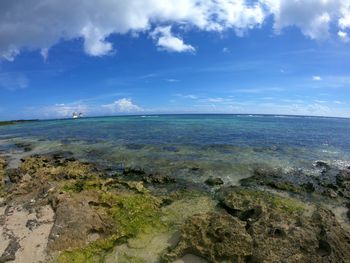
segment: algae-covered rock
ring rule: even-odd
[[[227,214],[219,213],[208,213],[193,216],[186,221],[182,227],[181,234],[181,240],[173,251],[164,256],[165,261],[170,262],[189,253],[197,255],[209,260],[211,262],[243,262],[252,255],[253,245],[253,241],[251,237],[245,230],[246,223],[238,219]]]
[[[347,262],[350,257],[350,235],[344,231],[330,211],[320,207],[309,206],[291,198],[287,198],[266,192],[237,187],[223,189],[219,194],[219,199],[224,210],[219,214],[210,213],[203,215],[197,215],[187,220],[182,227],[180,241],[177,246],[164,256],[165,261],[169,262],[188,253],[194,254],[207,259],[211,262],[310,262]]]
[[[47,179],[63,180],[74,179],[85,179],[94,178],[97,174],[97,170],[91,164],[85,163],[78,161],[71,157],[66,159],[64,158],[60,158],[61,155],[55,154],[56,155],[40,156],[35,155],[22,160],[22,165],[21,163],[20,169],[23,174],[27,173],[31,175],[36,174],[34,175],[39,176],[45,174],[51,177]]]

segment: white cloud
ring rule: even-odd
[[[84,38],[84,49],[86,53],[92,56],[100,56],[105,55],[112,52],[113,51],[113,47],[111,43],[107,42],[105,39],[105,34],[100,28],[95,26],[90,23],[84,27],[83,28],[81,32],[81,34]]]
[[[323,79],[319,76],[312,76],[312,80],[315,81],[320,81]]]
[[[299,27],[303,34],[313,39],[321,39],[330,36],[332,32],[330,25],[334,25],[336,35],[338,31],[345,32],[350,26],[350,0],[310,0],[306,1],[296,0],[164,0],[116,0],[112,1],[104,0],[97,0],[93,1],[79,0],[66,1],[54,0],[47,1],[41,0],[2,0],[0,4],[0,57],[11,61],[24,49],[41,51],[44,58],[47,57],[48,52],[51,47],[63,40],[83,39],[85,53],[93,56],[100,56],[114,53],[114,48],[108,37],[112,34],[129,34],[134,37],[144,33],[157,32],[156,44],[165,50],[179,52],[193,52],[194,48],[190,45],[185,43],[180,36],[174,36],[170,30],[175,27],[180,30],[189,30],[216,31],[233,30],[242,37],[249,29],[260,27],[268,17],[273,16],[276,33],[282,31],[284,27],[294,26]]]
[[[274,16],[274,29],[279,33],[284,27],[294,26],[299,27],[303,34],[313,39],[323,39],[329,37],[330,33],[330,24],[333,22],[338,23],[340,28],[350,27],[350,0],[309,0],[305,1],[295,0],[261,0],[259,1],[265,3],[269,10]]]
[[[338,31],[338,35],[341,40],[346,43],[350,41],[350,39],[347,33],[347,32],[342,31]]]
[[[102,105],[102,107],[108,109],[110,112],[115,113],[131,113],[142,112],[143,110],[142,108],[132,102],[132,100],[128,98],[122,98],[110,104],[104,105]]]
[[[153,39],[157,40],[157,45],[161,50],[165,50],[171,52],[194,52],[195,48],[190,45],[184,43],[184,41],[180,38],[173,36],[171,30],[171,26],[167,26],[163,27],[158,27],[150,34]]]

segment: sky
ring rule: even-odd
[[[86,116],[96,116],[130,114],[207,113],[312,115],[350,117],[350,0],[118,0],[73,0],[69,1],[51,0],[1,0],[0,5],[0,120],[21,119],[43,119],[71,117],[73,112],[81,112]]]

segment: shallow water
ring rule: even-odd
[[[34,153],[42,153],[56,151],[72,151],[77,157],[116,169],[121,166],[128,167],[139,167],[151,172],[160,172],[193,181],[203,181],[209,176],[219,176],[226,182],[237,183],[240,178],[249,176],[253,168],[259,165],[266,165],[288,169],[298,168],[309,169],[315,160],[324,160],[340,165],[348,165],[350,160],[350,119],[309,117],[248,115],[162,115],[158,116],[131,116],[88,118],[69,120],[54,120],[25,123],[0,127],[0,153],[11,154],[14,164],[23,156]],[[33,150],[25,153],[13,144],[25,142],[33,145]]]

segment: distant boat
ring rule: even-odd
[[[72,117],[73,119],[82,118],[83,117],[83,113],[80,112],[79,115],[77,112],[73,112]]]

